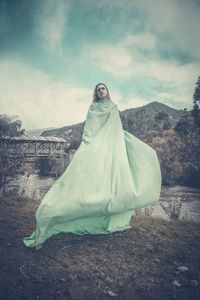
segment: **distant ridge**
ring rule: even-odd
[[[185,115],[189,113],[188,111],[180,110],[170,107],[160,102],[154,101],[143,106],[134,108],[127,109],[123,111],[119,111],[122,122],[123,128],[133,134],[145,140],[150,130],[158,131],[162,130],[162,127],[166,125],[166,121],[169,127],[173,127],[177,123],[181,116]],[[56,136],[64,138],[69,143],[74,140],[81,140],[82,135],[85,121],[83,122],[58,128],[44,130],[42,133],[43,136]],[[164,113],[164,119],[160,121],[161,122],[156,121],[156,117],[160,112]]]
[[[122,123],[123,129],[131,133],[150,146],[156,151],[161,165],[162,183],[169,185],[180,184],[199,187],[200,178],[199,157],[199,135],[195,133],[194,122],[191,111],[184,109],[176,109],[159,102],[155,101],[140,107],[127,109],[119,112]],[[80,145],[85,121],[77,124],[65,126],[61,128],[45,130],[42,134],[44,136],[54,136],[66,139],[65,150],[67,153],[71,149],[77,150]],[[184,139],[180,133],[181,131],[183,133]]]
[[[137,111],[143,109],[148,109],[150,111],[155,112],[164,111],[171,114],[175,114],[176,115],[180,113],[181,116],[184,111],[185,110],[180,109],[176,109],[169,106],[165,104],[161,103],[157,101],[155,101],[150,103],[149,103],[139,107],[127,109],[121,112],[123,112],[124,113],[131,110],[131,111],[133,110]]]
[[[49,128],[45,128],[37,129],[27,130],[26,133],[27,135],[40,136],[42,133],[43,132],[46,130],[50,130],[55,129],[55,127],[51,127]]]

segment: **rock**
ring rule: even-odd
[[[150,245],[146,245],[145,247],[145,251],[148,252],[153,253],[153,247]]]
[[[118,295],[112,291],[111,290],[107,291],[104,290],[105,293],[112,297],[116,297]]]
[[[174,286],[179,287],[181,287],[181,285],[175,278],[172,282]]]
[[[42,245],[39,245],[35,247],[35,250],[40,250],[42,247]]]
[[[191,284],[193,287],[197,287],[199,284],[197,280],[191,280]]]
[[[160,261],[160,259],[156,258],[154,258],[153,261],[157,263],[161,262]]]
[[[177,269],[180,271],[185,272],[189,270],[189,268],[185,266],[179,266]]]
[[[34,278],[36,282],[41,282],[39,283],[43,282],[43,278],[39,275],[36,275]]]

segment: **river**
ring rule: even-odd
[[[200,189],[193,188],[184,186],[174,186],[170,187],[166,186],[162,186],[161,192],[160,199],[156,204],[148,207],[136,210],[136,214],[150,215],[154,217],[160,217],[168,220],[179,219],[183,219],[187,221],[191,220],[196,222],[200,222]],[[26,175],[17,177],[9,183],[6,187],[6,195],[13,195],[13,194],[25,197],[31,198],[35,201],[38,201],[38,205],[43,196],[53,184],[57,178],[53,177],[41,177],[33,174],[29,176]]]

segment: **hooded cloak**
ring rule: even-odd
[[[23,239],[24,244],[28,247],[34,247],[41,244],[51,236],[59,233],[90,234],[106,234],[117,231],[121,231],[130,228],[129,222],[133,213],[134,209],[144,207],[152,204],[159,200],[161,188],[161,173],[160,166],[157,155],[154,149],[133,135],[123,130],[117,105],[108,98],[102,100],[91,104],[88,111],[86,119],[81,143],[69,165],[63,173],[44,196],[36,212],[36,228],[32,235]]]

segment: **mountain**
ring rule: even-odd
[[[122,122],[123,129],[131,133],[150,146],[156,151],[160,163],[162,176],[162,184],[171,185],[186,185],[200,188],[200,127],[195,121],[194,115],[191,111],[176,109],[155,101],[140,107],[118,111]],[[66,157],[71,157],[70,149],[74,149],[73,154],[79,146],[81,142],[85,121],[76,124],[65,126],[61,128],[46,128],[27,131],[27,134],[35,136],[39,135],[46,136],[53,136],[65,138],[64,150],[66,153]]]
[[[67,142],[67,144],[68,146],[76,141],[77,141],[78,144],[80,144],[81,139],[85,122],[84,120],[84,122],[72,125],[65,126],[60,128],[54,129],[45,130],[41,135],[44,136],[55,136],[64,138]]]
[[[200,133],[195,127],[191,111],[174,109],[164,104],[157,102],[153,102],[143,106],[125,110],[119,112],[122,123],[123,129],[131,133],[152,147],[156,152],[160,161],[162,177],[162,183],[168,185],[180,184],[200,187],[200,137],[199,139]],[[81,142],[81,139],[85,122],[83,122],[73,125],[65,126],[61,128],[45,130],[42,134],[44,136],[54,135],[55,136],[64,138],[67,142],[65,146],[65,151],[67,152],[71,149],[78,149]]]
[[[122,123],[123,129],[146,141],[149,141],[148,135],[149,131],[160,132],[166,129],[173,128],[180,118],[189,113],[182,110],[178,110],[170,107],[166,105],[155,101],[144,106],[130,109],[127,109],[123,111],[119,111]],[[42,134],[44,136],[48,136],[52,135],[64,138],[69,144],[74,141],[80,141],[83,131],[85,121],[80,123],[72,125],[65,126],[61,128],[45,130]]]
[[[170,107],[164,104],[155,101],[155,102],[150,103],[141,107],[130,109],[120,112],[120,116],[122,121],[123,128],[146,142],[151,141],[153,135],[160,135],[163,131],[174,127],[181,117],[190,113],[183,110],[178,110]]]
[[[26,130],[26,134],[28,135],[35,136],[39,136],[46,130],[51,130],[55,128],[56,127],[53,127],[49,128],[44,128],[38,129]]]

